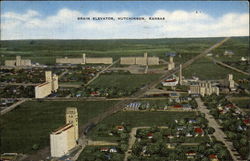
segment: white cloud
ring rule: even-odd
[[[127,11],[113,12],[106,13],[94,11],[89,11],[86,15],[78,11],[63,8],[54,15],[52,15],[45,17],[36,11],[32,10],[28,10],[27,12],[22,14],[11,12],[4,13],[1,17],[1,40],[20,39],[87,39],[132,38],[150,38],[173,37],[201,37],[236,36],[249,36],[249,14],[230,13],[223,15],[220,17],[213,17],[208,14],[202,12],[177,10],[172,12],[164,10],[157,10],[151,15],[139,15],[146,17],[152,16],[159,17],[165,17],[166,21],[135,21],[137,20],[131,21],[92,21],[94,20],[87,21],[77,20],[77,17],[127,17],[136,16],[132,13]]]

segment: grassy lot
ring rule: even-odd
[[[102,74],[104,75],[100,75],[99,78],[92,82],[90,86],[94,88],[116,88],[123,89],[131,91],[135,90],[136,88],[140,88],[145,85],[159,78],[161,76],[156,74],[152,75],[147,75],[123,74]]]
[[[175,119],[180,118],[193,118],[196,116],[195,112],[138,112],[131,111],[127,112],[120,112],[113,115],[105,119],[92,130],[88,135],[89,136],[94,140],[104,140],[102,139],[109,140],[115,140],[118,138],[112,137],[102,137],[98,136],[98,130],[99,128],[104,126],[109,127],[113,127],[117,125],[121,125],[123,123],[129,126],[129,127],[150,126],[165,126],[172,122],[174,122]]]
[[[122,56],[142,56],[144,52],[148,52],[149,56],[158,56],[161,58],[167,59],[164,53],[169,52],[175,52],[181,54],[182,58],[176,61],[181,61],[188,57],[195,55],[199,53],[218,41],[224,38],[196,38],[176,39],[170,38],[172,39],[154,39],[138,40],[134,39],[126,40],[28,40],[6,41],[1,41],[0,46],[0,53],[3,57],[1,63],[6,59],[13,59],[16,55],[20,55],[24,58],[28,58],[35,62],[47,64],[54,64],[56,58],[65,57],[65,56],[72,57],[81,57],[81,53],[85,53],[89,56],[97,57],[110,56],[116,59]]]
[[[53,130],[61,126],[65,123],[65,113],[66,107],[78,107],[79,122],[79,126],[87,122],[87,120],[103,112],[112,105],[116,103],[116,101],[94,102],[72,102],[63,101],[59,102],[55,101],[51,102],[37,102],[31,101],[23,104],[18,108],[13,111],[8,113],[0,118],[1,124],[1,144],[0,153],[9,152],[31,153],[35,151],[31,147],[36,144],[39,145],[39,149],[49,145],[49,133]]]
[[[249,99],[245,99],[247,100],[233,100],[232,102],[234,103],[239,107],[243,109],[250,109],[250,103]]]
[[[222,79],[226,79],[228,74],[232,74],[234,75],[234,79],[236,80],[240,78],[247,78],[247,76],[227,68],[221,66],[214,63],[210,60],[204,57],[198,60],[191,65],[182,71],[185,78],[192,78],[190,77],[195,76],[199,77],[202,80],[209,80]]]
[[[103,147],[113,148],[115,146],[86,146],[82,153],[80,155],[78,159],[77,160],[77,161],[96,160],[96,161],[99,160],[108,160],[107,156],[107,153],[103,152],[100,152],[100,148]],[[114,161],[122,161],[124,157],[124,154],[118,153],[109,153],[108,156],[109,155],[111,160]]]

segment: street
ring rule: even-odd
[[[197,98],[195,99],[198,105],[198,109],[201,110],[199,111],[205,114],[205,117],[208,121],[208,126],[213,127],[215,130],[214,134],[213,134],[217,140],[223,142],[227,148],[231,155],[234,161],[238,161],[241,159],[237,157],[240,156],[238,152],[234,150],[234,148],[232,142],[226,140],[226,138],[227,138],[225,134],[221,129],[221,127],[216,121],[213,117],[214,116],[210,115],[209,111],[206,106],[205,107],[201,99],[202,98]]]

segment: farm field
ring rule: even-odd
[[[161,76],[157,74],[149,75],[145,75],[137,74],[139,75],[131,74],[102,74],[104,75],[100,75],[98,79],[91,83],[90,87],[97,88],[118,88],[131,91],[135,90],[136,88],[140,88],[145,85],[153,81],[158,79]]]
[[[176,59],[176,62],[183,62],[191,57],[198,54],[205,49],[223,38],[194,38],[178,39],[150,39],[144,40],[136,39],[124,40],[120,39],[114,40],[31,40],[1,41],[0,55],[3,55],[1,62],[2,64],[5,59],[13,59],[17,55],[30,59],[34,62],[38,62],[44,64],[55,64],[55,59],[65,57],[81,57],[81,53],[85,53],[89,56],[94,57],[99,57],[110,56],[116,59],[120,58],[122,56],[142,56],[144,52],[148,52],[149,56],[159,56],[160,58],[167,59],[165,55],[166,52],[174,52],[178,53],[182,55],[182,57]]]
[[[90,119],[103,112],[108,108],[115,104],[117,101],[93,102],[85,102],[77,101],[79,102],[66,101],[56,102],[58,101],[42,102],[31,101],[20,105],[20,107],[9,113],[8,113],[0,118],[1,124],[1,147],[0,149],[1,153],[7,152],[30,153],[34,152],[38,149],[42,148],[49,145],[49,135],[51,131],[56,129],[65,124],[65,113],[66,107],[78,107],[79,123],[80,126],[85,123]]]
[[[212,80],[221,79],[226,79],[228,74],[233,74],[235,80],[243,78],[247,77],[246,76],[242,74],[227,68],[221,66],[216,64],[210,60],[209,60],[206,58],[202,58],[193,63],[192,65],[188,67],[183,70],[183,74],[185,78],[190,78],[193,76],[199,77],[199,79],[203,80],[207,80],[214,79]]]
[[[249,38],[247,37],[234,37],[230,39],[221,46],[212,51],[213,54],[214,52],[214,55],[218,54],[219,56],[219,57],[215,59],[217,59],[221,61],[234,62],[238,61],[242,58],[240,57],[249,57]],[[231,57],[225,56],[224,54],[225,50],[231,51],[235,54]]]

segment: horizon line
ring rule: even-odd
[[[158,39],[183,39],[198,38],[196,39],[201,38],[217,38],[234,37],[249,37],[249,35],[245,35],[247,36],[216,36],[200,37],[169,37],[153,38],[96,38],[98,39],[92,38],[94,39],[90,38],[84,39],[79,38],[79,39],[62,38],[56,39],[58,38],[49,38],[33,39],[1,39],[1,41],[13,41],[30,40],[141,40]]]

